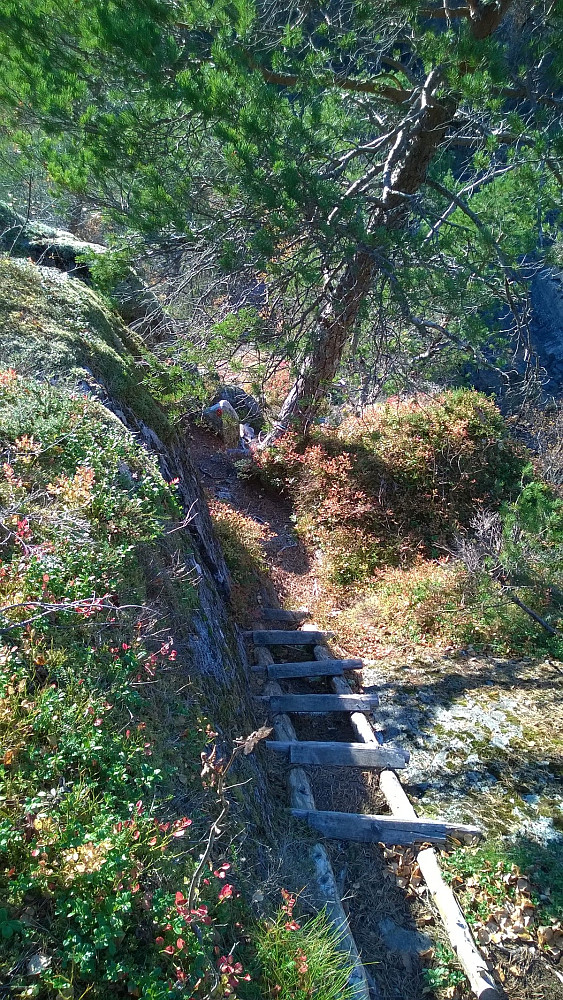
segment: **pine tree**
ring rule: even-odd
[[[304,363],[279,417],[281,427],[297,416],[305,425],[313,418],[353,337],[376,344],[390,336],[422,364],[451,350],[489,364],[480,350],[491,321],[485,310],[495,298],[513,311],[515,328],[522,330],[517,293],[526,291],[525,268],[541,239],[549,245],[557,223],[561,182],[561,0],[523,4],[513,0],[452,6],[406,0],[281,4],[146,0],[135,4],[94,0],[5,2],[0,19],[0,95],[21,147],[39,131],[44,162],[54,180],[102,204],[131,229],[177,248],[213,246],[216,261],[225,269],[263,271],[281,299],[293,303],[292,330]]]

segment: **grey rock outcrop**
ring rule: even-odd
[[[431,948],[432,942],[429,936],[419,931],[405,928],[400,926],[391,918],[386,918],[379,921],[379,930],[388,950],[396,954],[412,956],[421,954]]]
[[[89,264],[78,259],[82,255],[88,253],[101,256],[109,252],[105,246],[79,239],[73,233],[52,227],[36,221],[27,221],[8,206],[0,202],[0,247],[14,257],[23,257],[43,266],[55,268],[91,284]],[[142,336],[158,339],[158,332],[166,317],[159,301],[131,266],[125,275],[110,293],[116,309],[125,323]]]
[[[236,412],[241,423],[247,423],[257,434],[265,425],[265,419],[259,404],[254,397],[238,386],[229,384],[219,386],[210,403],[210,407],[225,399]]]

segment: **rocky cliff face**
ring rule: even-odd
[[[147,352],[141,340],[115,315],[102,298],[83,282],[52,267],[42,267],[28,261],[3,256],[0,260],[0,322],[3,330],[0,345],[0,370],[13,369],[20,374],[48,382],[71,394],[80,393],[104,406],[147,454],[147,461],[155,458],[164,482],[177,481],[176,492],[182,507],[182,522],[174,527],[175,537],[184,541],[183,548],[189,550],[177,572],[187,576],[197,595],[187,620],[181,623],[183,656],[197,675],[213,683],[215,701],[219,708],[223,689],[229,708],[218,713],[231,719],[229,728],[242,732],[249,724],[239,686],[246,684],[246,660],[229,610],[229,574],[213,531],[208,510],[192,461],[179,433],[171,427],[163,410],[142,384],[142,369],[138,363]]]

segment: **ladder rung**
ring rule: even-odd
[[[482,838],[482,831],[477,827],[431,819],[401,819],[393,816],[381,815],[370,815],[325,811],[292,809],[292,814],[296,817],[307,821],[309,825],[327,838],[368,843],[382,843],[390,845],[406,845],[426,842],[440,844],[446,844],[448,840],[456,840],[462,843],[475,843]]]

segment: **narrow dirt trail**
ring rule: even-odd
[[[441,995],[428,989],[422,974],[423,963],[418,954],[432,947],[427,931],[441,936],[441,929],[433,914],[397,874],[402,858],[389,850],[387,860],[381,850],[370,845],[327,841],[327,846],[353,933],[364,962],[375,983],[378,1000],[414,1000]],[[264,606],[281,604],[294,610],[308,609],[315,605],[321,591],[318,568],[295,533],[290,504],[268,495],[254,483],[239,477],[230,454],[226,454],[215,436],[197,428],[191,431],[190,449],[208,497],[229,505],[265,529],[264,554],[269,570],[261,596]],[[387,813],[386,803],[378,788],[375,773],[351,768],[310,768],[309,773],[317,808],[337,811]],[[294,725],[300,738],[354,740],[346,720],[333,714],[322,718],[318,716],[294,716]],[[246,628],[260,622],[260,607],[248,608],[243,624]],[[284,783],[279,783],[280,794],[285,798]],[[311,690],[303,680],[303,690]]]
[[[278,601],[295,609],[309,608],[319,592],[320,586],[315,566],[294,529],[291,504],[268,494],[254,483],[239,476],[231,455],[226,453],[216,436],[199,428],[191,427],[190,432],[189,448],[199,472],[204,489],[209,496],[226,503],[237,511],[249,517],[266,529],[267,538],[263,544],[264,554],[269,570],[269,580]]]

